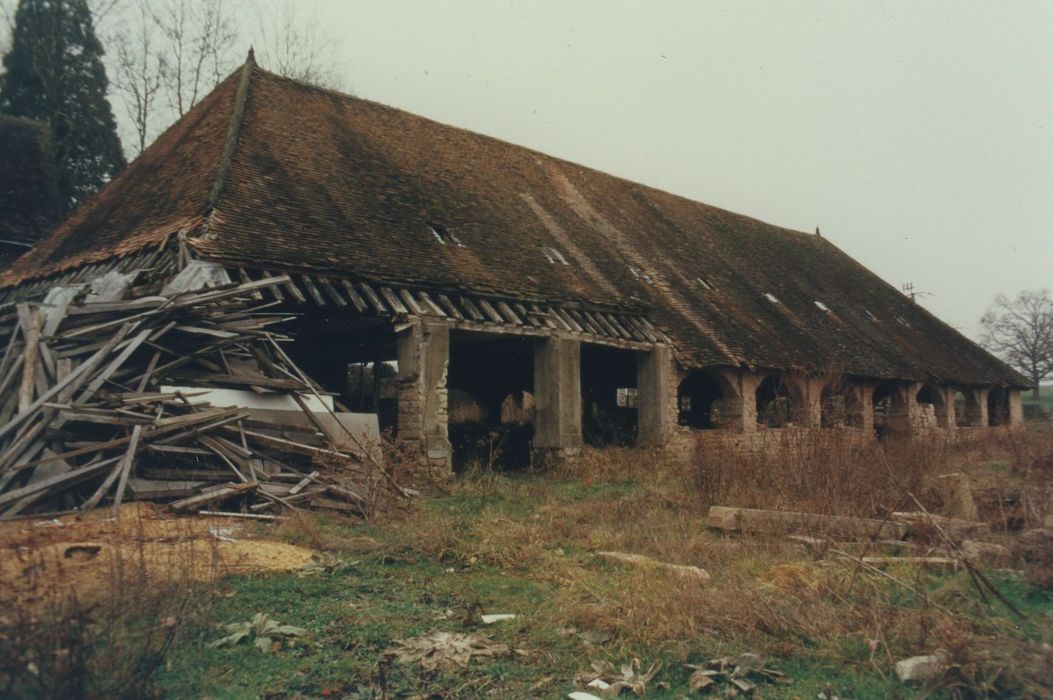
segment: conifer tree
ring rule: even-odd
[[[50,124],[58,192],[64,207],[69,210],[95,192],[101,185],[119,172],[125,164],[111,107],[106,97],[108,83],[102,59],[103,49],[95,34],[91,14],[86,0],[20,0],[16,13],[10,50],[3,60],[5,72],[0,79],[0,112],[39,120]]]

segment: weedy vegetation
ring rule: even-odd
[[[1053,433],[1042,425],[1024,434],[968,446],[935,442],[851,444],[822,435],[781,433],[779,446],[762,453],[700,451],[685,463],[657,452],[623,449],[586,452],[578,462],[546,473],[504,473],[484,464],[416,501],[408,511],[381,512],[364,525],[317,513],[258,528],[252,536],[284,540],[317,551],[314,562],[291,571],[132,584],[113,578],[114,600],[83,606],[36,607],[33,617],[6,619],[0,652],[5,695],[28,697],[240,697],[447,698],[567,697],[597,667],[615,675],[638,668],[645,698],[719,697],[728,692],[727,674],[707,689],[693,689],[692,672],[748,652],[762,657],[770,679],[783,673],[789,684],[753,677],[752,697],[935,698],[1048,697],[1053,694],[1053,596],[1047,551],[1016,548],[1022,532],[1039,528],[1052,509]],[[808,547],[782,536],[720,533],[707,528],[706,509],[713,503],[883,518],[911,495],[933,513],[946,511],[948,496],[935,477],[955,470],[966,473],[991,536],[1015,552],[1009,565],[981,569],[1001,596],[981,592],[970,571],[961,567],[861,566],[857,559],[870,554],[917,554],[906,544],[824,542]],[[273,619],[298,631],[280,644],[217,644],[237,623]],[[940,654],[943,671],[924,685],[905,685],[893,672],[896,661],[919,654]],[[706,569],[709,581],[692,580],[659,567],[635,566],[594,556],[613,550]],[[484,615],[509,612],[516,617],[486,624]]]

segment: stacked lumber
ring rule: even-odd
[[[127,287],[119,278],[103,284],[54,287],[42,303],[21,303],[0,308],[0,520],[27,513],[86,512],[106,501],[116,511],[124,501],[139,498],[174,500],[169,507],[182,513],[235,507],[247,515],[270,519],[289,509],[321,507],[367,516],[387,497],[405,497],[410,491],[399,487],[380,464],[375,446],[365,445],[333,414],[331,399],[296,366],[281,347],[288,339],[275,329],[287,319],[263,302],[259,291],[289,282],[285,275],[194,290],[165,290],[162,295],[125,298]],[[280,398],[303,413],[293,425],[276,424],[236,405],[214,406],[201,397],[221,388]]]

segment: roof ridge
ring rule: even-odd
[[[242,127],[250,90],[251,80],[253,69],[257,66],[252,48],[250,48],[247,58],[241,69],[241,74],[231,113],[231,118],[224,144],[217,166],[215,177],[209,196],[208,211],[204,228],[207,236],[211,218],[225,189],[232,161],[236,151]]]

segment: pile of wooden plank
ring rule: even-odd
[[[395,483],[382,464],[376,444],[368,445],[333,412],[333,401],[291,361],[281,345],[288,339],[275,330],[284,319],[259,291],[288,282],[283,274],[249,282],[185,290],[171,288],[154,297],[131,294],[120,275],[88,285],[52,288],[41,303],[20,303],[0,310],[0,520],[27,513],[86,512],[104,502],[116,509],[129,499],[175,500],[168,506],[181,513],[234,508],[251,517],[274,518],[287,509],[322,507],[368,516],[386,500],[412,493]],[[276,411],[278,421],[230,403],[211,402],[213,394],[240,394],[285,402],[293,411]]]

